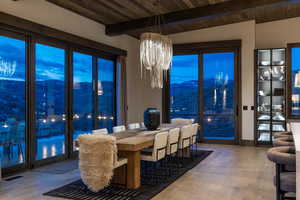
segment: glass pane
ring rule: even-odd
[[[300,47],[296,47],[291,49],[291,68],[292,84],[291,82],[292,88],[292,102],[291,109],[292,115],[300,115]]]
[[[36,44],[36,83],[35,93],[36,125],[37,145],[36,160],[39,160],[57,156],[65,153],[65,114],[65,50],[41,44]]]
[[[73,114],[73,140],[77,139],[79,135],[86,133],[91,133],[93,126],[93,115],[92,117],[93,109],[93,102],[92,98],[93,94],[92,77],[93,73],[92,72],[92,56],[80,53],[74,52],[73,55]]]
[[[170,118],[192,118],[198,121],[198,55],[182,55],[173,57],[173,62],[170,73]]]
[[[25,72],[26,66],[25,55],[25,42],[20,40],[13,39],[8,37],[0,36],[0,100],[1,104],[0,127],[0,149],[1,167],[4,168],[23,163],[25,162],[25,131],[26,129],[25,116],[26,109],[25,104]]]
[[[203,85],[204,107],[204,134],[206,139],[212,139],[233,140],[235,133],[235,122],[234,115],[235,111],[234,106],[235,104],[234,99],[234,82],[235,56],[234,52],[227,52],[225,53],[207,53],[203,55]]]
[[[98,97],[98,127],[101,128],[106,128],[111,132],[112,132],[112,128],[114,125],[114,120],[115,100],[114,102],[115,95],[114,74],[114,70],[115,64],[113,61],[104,59],[100,58],[102,59],[98,59],[98,93],[97,91]]]

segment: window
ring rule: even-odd
[[[290,54],[289,60],[290,66],[290,88],[288,89],[290,93],[289,98],[289,105],[288,103],[289,109],[289,115],[293,118],[300,118],[300,58],[300,43],[297,47],[297,45],[293,45],[289,48]]]
[[[16,32],[8,31],[6,25],[0,25],[0,101],[1,105],[0,122],[0,161],[3,174],[9,173],[23,169],[28,166],[37,167],[44,164],[70,158],[77,155],[73,145],[78,136],[85,133],[91,133],[93,129],[106,128],[111,132],[115,122],[116,83],[115,74],[116,55],[81,46],[65,41],[61,41],[42,36],[36,37],[28,32],[21,33],[20,29]]]
[[[170,75],[170,118],[193,118],[198,122],[198,55],[181,55],[173,57],[173,64],[171,68]]]
[[[3,36],[0,36],[0,101],[1,105],[0,124],[0,147],[1,167],[5,168],[25,162],[25,152],[26,113],[25,81],[26,77],[26,54],[25,41],[24,41]]]
[[[41,44],[36,44],[36,69],[35,92],[36,126],[37,149],[36,154],[36,160],[39,160],[57,156],[65,153],[65,129],[66,125],[65,102],[65,50]]]
[[[108,128],[109,132],[112,132],[112,127],[114,126],[115,116],[114,117],[115,110],[114,112],[115,106],[115,83],[114,79],[115,69],[115,62],[110,60],[102,59],[104,58],[99,58],[98,61],[98,93],[97,91],[98,99],[98,118],[99,128]]]
[[[74,52],[73,55],[73,139],[77,139],[79,135],[86,133],[90,133],[93,129],[93,83],[92,85],[93,79],[93,60],[92,56],[85,54]]]

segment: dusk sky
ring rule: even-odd
[[[223,72],[223,78],[227,75],[229,80],[234,80],[234,52],[227,52],[225,53],[207,53],[203,55],[204,69],[204,79],[215,79],[219,72]],[[178,56],[174,56],[171,71],[171,83],[181,83],[185,81],[194,80],[198,80],[198,55],[180,55]]]
[[[292,48],[292,59],[293,57],[292,61],[292,65],[293,71],[298,70],[300,70],[300,55],[299,57],[300,53],[300,48],[298,47],[296,48]]]
[[[36,80],[40,81],[43,80],[64,80],[64,68],[65,50],[41,44],[36,44]],[[25,42],[23,41],[10,38],[2,36],[0,36],[0,61],[3,60],[10,63],[16,62],[16,69],[15,73],[11,76],[6,76],[0,71],[0,79],[17,80],[24,80],[25,76]],[[77,81],[86,82],[91,82],[92,66],[92,56],[80,53],[74,52],[74,74]],[[98,59],[99,73],[99,80],[104,81],[113,81],[113,73],[114,65],[113,61],[108,60],[104,59]]]

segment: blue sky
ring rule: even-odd
[[[64,80],[64,70],[65,50],[57,48],[41,44],[36,44],[36,80]],[[15,74],[9,77],[5,76],[0,73],[0,79],[17,80],[25,80],[25,42],[20,40],[9,38],[4,36],[0,36],[0,55],[1,59],[10,62],[16,62],[17,65]],[[92,77],[92,56],[80,53],[74,52],[74,79],[83,82],[90,82]],[[109,60],[104,59],[100,58],[102,59],[98,59],[99,73],[99,80],[104,81],[112,81],[114,77],[113,74],[114,62]]]
[[[292,69],[293,71],[298,70],[296,71],[300,70],[300,55],[299,57],[300,53],[300,48],[298,47],[296,48],[292,48],[292,59],[293,57],[292,62]]]
[[[226,52],[224,53],[207,53],[203,55],[204,69],[204,78],[209,79],[216,78],[219,74],[219,72],[223,72],[223,78],[227,75],[229,80],[234,80],[234,52]],[[194,80],[198,80],[198,55],[180,55],[178,56],[174,56],[172,65],[171,74],[171,83],[181,83],[185,81]]]

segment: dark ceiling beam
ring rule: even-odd
[[[168,26],[176,24],[183,24],[190,23],[194,21],[198,21],[205,20],[209,18],[216,18],[230,14],[236,12],[254,8],[282,2],[287,2],[290,0],[232,0],[221,3],[205,6],[178,11],[164,14],[162,16],[164,20],[164,26]],[[152,17],[147,17],[120,23],[106,25],[106,34],[112,36],[123,34],[127,34],[134,33],[138,31],[147,31],[151,27],[155,26],[155,20],[156,16],[150,16]]]

